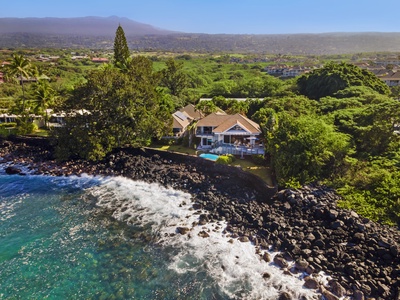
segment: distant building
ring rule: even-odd
[[[107,58],[101,57],[97,57],[99,58],[92,58],[92,59],[91,61],[95,63],[108,63],[109,61],[109,59]]]
[[[386,75],[379,78],[384,81],[389,87],[400,86],[400,71],[391,71]]]
[[[86,59],[89,57],[87,55],[83,56],[79,56],[75,55],[70,58],[73,60],[79,60]]]

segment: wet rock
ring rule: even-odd
[[[201,231],[198,233],[198,237],[199,236],[203,238],[208,238],[210,235],[205,231]]]
[[[286,292],[281,292],[279,296],[278,300],[291,300],[292,298],[290,294]]]
[[[310,264],[306,261],[301,259],[295,262],[295,268],[302,272],[305,272],[307,268],[309,265]]]
[[[181,233],[179,234],[183,235],[187,234],[190,230],[190,228],[186,227],[177,227],[177,233]]]
[[[283,258],[277,255],[276,255],[273,260],[273,261],[277,266],[281,268],[285,268],[289,266],[288,265],[287,261]]]
[[[264,279],[268,279],[272,276],[268,273],[266,272],[262,274],[262,276]]]
[[[319,287],[319,285],[318,281],[313,278],[309,276],[304,278],[304,287],[311,289],[318,289]]]
[[[245,242],[249,242],[250,241],[248,237],[246,236],[241,236],[240,238],[239,236],[239,241],[244,243]]]
[[[6,174],[10,175],[21,174],[22,172],[22,170],[16,167],[12,166],[8,166],[5,170]]]
[[[270,254],[268,252],[264,252],[263,256],[262,257],[265,262],[270,262],[272,260]]]

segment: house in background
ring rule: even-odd
[[[382,80],[390,87],[399,86],[400,84],[400,71],[390,71],[389,73],[379,78]]]
[[[109,59],[108,58],[100,57],[93,57],[91,60],[92,62],[97,63],[108,63],[109,61]]]
[[[216,153],[245,154],[264,154],[264,149],[261,140],[261,130],[259,125],[241,114],[230,115],[217,113],[213,113],[198,121],[196,132],[196,137],[200,138],[200,142],[199,149],[205,149]]]

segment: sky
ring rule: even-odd
[[[109,1],[99,0],[24,0],[12,1],[0,0],[3,4],[0,10],[0,17],[69,17],[99,16],[103,17],[114,16],[123,17],[160,28],[170,30],[191,33],[205,33],[214,34],[218,33],[235,34],[271,34],[304,33],[349,32],[400,32],[400,0],[387,0],[382,2],[374,0],[113,0]]]

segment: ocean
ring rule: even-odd
[[[77,176],[64,177],[7,175],[0,170],[0,299],[277,299],[282,291],[288,292],[295,299],[317,299],[315,292],[302,287],[301,274],[285,275],[275,266],[262,260],[251,243],[243,243],[230,237],[224,230],[226,225],[223,221],[204,225],[197,225],[200,212],[192,209],[191,195],[184,192],[121,177]],[[177,227],[190,228],[187,234],[177,233]]]

